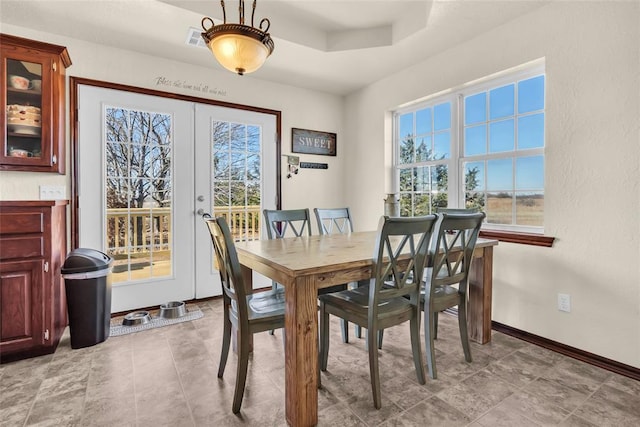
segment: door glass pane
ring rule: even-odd
[[[262,131],[260,126],[228,122],[214,121],[212,127],[213,131],[212,140],[212,167],[211,186],[213,193],[212,215],[225,217],[235,241],[246,240],[256,240],[260,239],[261,219],[260,215],[261,201],[261,181],[262,173],[261,154]]]
[[[138,111],[115,107],[107,107],[105,116],[106,142],[106,231],[107,253],[114,258],[113,283],[118,283],[172,276],[172,136],[172,117],[168,114],[144,111]]]

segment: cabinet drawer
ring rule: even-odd
[[[10,238],[4,238],[0,239],[0,260],[20,258],[44,257],[44,243],[43,236],[39,236],[25,236]]]
[[[40,233],[44,232],[44,213],[40,212],[11,213],[5,212],[0,214],[0,234],[17,234]]]

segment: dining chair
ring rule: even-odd
[[[314,208],[314,214],[316,218],[318,228],[320,235],[327,235],[337,233],[345,234],[353,231],[353,225],[349,208]],[[345,344],[349,342],[348,322],[342,318],[341,325],[342,339]],[[352,282],[341,286],[344,288],[354,288],[358,286],[358,282]],[[361,335],[360,327],[356,324],[356,335],[359,339]]]
[[[459,214],[464,214],[475,213],[479,212],[479,208],[442,208],[438,207],[437,209],[436,207],[436,213],[440,213]]]
[[[304,209],[282,210],[271,210],[265,209],[263,212],[267,228],[267,235],[269,239],[289,237],[299,237],[304,235],[311,236],[311,231],[310,216],[309,209]]]
[[[420,286],[432,231],[436,220],[435,214],[421,217],[382,217],[378,228],[372,266],[373,277],[369,285],[334,293],[319,296],[320,304],[320,338],[319,361],[321,371],[327,371],[329,343],[329,314],[336,316],[367,329],[367,335],[370,375],[374,405],[378,410],[381,406],[381,401],[377,346],[373,344],[378,331],[409,321],[410,325],[411,345],[417,377],[420,384],[424,384],[425,380],[419,332],[420,326]]]
[[[481,213],[439,213],[438,227],[435,246],[429,256],[434,258],[425,272],[425,287],[421,290],[420,307],[424,312],[424,321],[426,353],[429,376],[433,379],[437,378],[434,341],[437,337],[437,329],[438,313],[458,305],[458,320],[460,336],[466,361],[472,363],[467,327],[468,276],[479,231],[486,214]]]
[[[267,229],[267,238],[272,239],[291,237],[311,236],[311,221],[309,209],[303,209],[281,210],[272,210],[264,209],[263,213]],[[327,288],[319,289],[317,294],[340,291],[346,288],[346,285],[338,285]],[[272,290],[283,287],[273,280]],[[273,335],[273,330],[268,332]]]
[[[238,358],[235,388],[232,407],[233,413],[239,413],[242,403],[246,381],[252,334],[284,327],[284,313],[285,309],[284,294],[284,288],[247,294],[235,246],[227,224],[223,217],[215,218],[209,218],[204,219],[209,230],[218,267],[223,287],[223,307],[224,311],[223,322],[223,341],[218,372],[218,378],[222,378],[228,357],[232,330],[232,326],[238,333]]]
[[[467,214],[480,212],[480,209],[476,207],[472,208],[450,208],[436,207],[436,213],[461,214]],[[442,215],[440,215],[435,227],[434,230],[428,263],[427,267],[432,267],[433,255],[434,249],[436,246],[436,242],[438,235],[438,230],[442,219]],[[434,334],[434,339],[437,339],[437,332],[438,312],[434,313],[435,324],[436,326]]]

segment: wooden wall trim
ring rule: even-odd
[[[581,361],[624,376],[640,381],[640,368],[638,368],[579,349],[511,327],[506,325],[492,320],[492,329],[505,334],[522,340]]]
[[[538,246],[545,247],[552,247],[555,237],[525,233],[519,233],[491,230],[480,230],[480,237],[485,238],[498,240],[504,242]]]

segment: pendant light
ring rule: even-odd
[[[266,18],[262,19],[258,27],[254,27],[254,17],[257,0],[253,1],[251,20],[251,26],[245,25],[244,0],[239,0],[239,24],[226,23],[225,1],[221,0],[223,15],[223,23],[216,26],[210,17],[203,17],[201,24],[204,31],[201,35],[218,62],[225,68],[240,75],[253,72],[260,68],[274,49],[274,43],[269,34],[270,21]],[[266,28],[262,29],[264,24]]]

